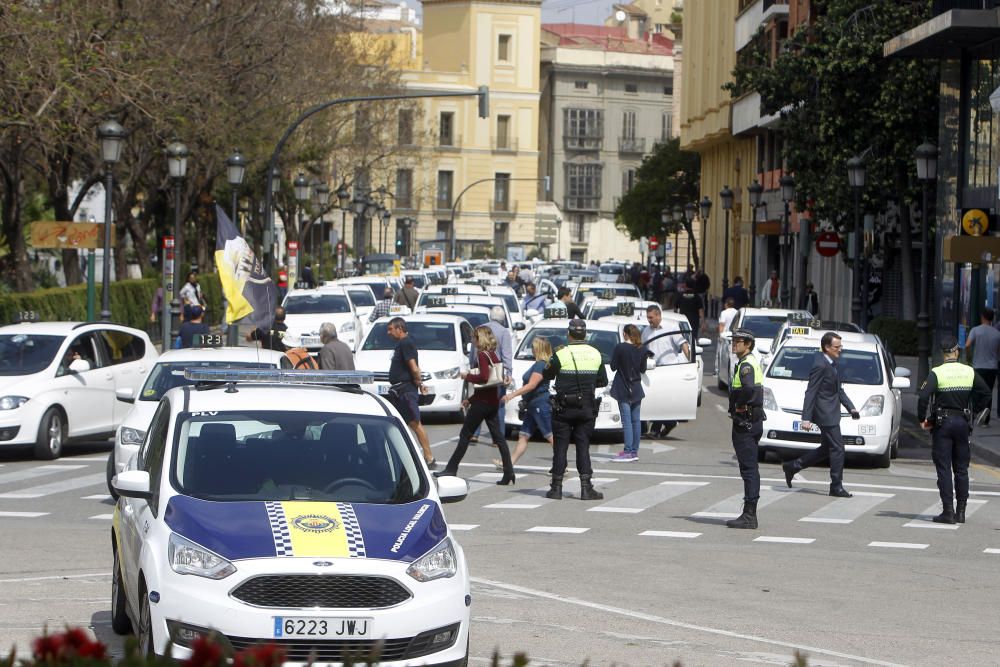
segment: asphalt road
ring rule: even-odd
[[[854,499],[829,499],[826,469],[808,469],[789,492],[776,460],[761,465],[764,489],[757,532],[725,529],[722,515],[736,513],[742,489],[729,441],[722,400],[706,377],[706,396],[697,421],[680,425],[666,441],[643,442],[638,463],[611,463],[621,445],[610,440],[592,446],[597,485],[606,495],[605,501],[546,500],[549,445],[533,442],[517,471],[516,487],[497,487],[493,447],[472,446],[460,472],[472,484],[469,498],[444,510],[469,558],[473,579],[472,664],[487,665],[496,649],[505,657],[524,651],[535,665],[657,665],[790,664],[797,650],[809,656],[810,665],[996,665],[996,601],[1000,595],[1000,470],[976,464],[968,524],[943,528],[929,521],[939,502],[927,448],[907,439],[891,469],[848,468],[844,479]],[[83,625],[118,652],[123,642],[110,631],[110,518],[113,508],[103,484],[108,444],[72,448],[68,457],[49,463],[27,460],[23,454],[0,452],[0,655],[15,643],[22,654],[44,626]],[[428,427],[438,460],[448,458],[459,426],[437,423]],[[565,490],[579,492],[570,480]]]

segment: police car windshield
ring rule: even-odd
[[[843,384],[880,385],[884,382],[878,354],[874,352],[844,349],[841,353],[838,363],[839,374]],[[780,349],[767,371],[767,377],[794,380],[807,381],[812,367],[817,357],[821,352],[815,347],[786,347]]]
[[[215,501],[279,501],[302,500],[388,504],[411,502],[426,495],[426,486],[415,459],[413,448],[393,420],[385,417],[279,410],[268,411],[181,413],[175,442],[171,476],[176,489],[187,495]]]
[[[544,329],[535,327],[527,334],[519,347],[515,358],[525,360],[534,360],[534,355],[532,349],[532,341],[537,337],[543,337],[547,339],[554,350],[567,344],[567,330],[563,328]],[[585,340],[599,350],[602,356],[603,363],[610,363],[611,356],[614,348],[621,340],[617,331],[591,330],[587,332]]]
[[[194,382],[184,379],[184,371],[188,368],[249,368],[254,369],[275,368],[274,364],[254,362],[207,361],[185,361],[158,363],[152,369],[137,400],[158,402],[167,391],[178,386],[194,385]]]
[[[434,351],[453,351],[457,349],[454,326],[451,322],[423,322],[407,321],[407,327],[409,336],[419,350]],[[363,344],[362,350],[394,350],[397,344],[396,340],[389,336],[387,329],[387,323],[376,323]]]
[[[348,292],[351,300],[355,305],[357,307],[366,307],[375,305],[375,300],[371,292],[367,289],[349,289]]]
[[[55,357],[64,339],[62,336],[25,334],[19,333],[0,335],[0,375],[24,375],[38,372],[48,367]]]
[[[326,294],[312,293],[314,294],[293,295],[286,298],[284,305],[287,314],[291,315],[304,314],[320,314],[347,313],[351,312],[350,305],[346,296],[341,294]]]
[[[756,338],[774,338],[788,319],[784,316],[747,316],[740,325],[740,328],[746,328],[753,332]]]

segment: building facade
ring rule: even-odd
[[[541,45],[541,129],[539,135],[539,173],[551,179],[550,200],[554,205],[559,223],[558,256],[583,261],[611,258],[640,259],[640,245],[615,227],[614,213],[620,198],[634,186],[638,167],[658,142],[673,136],[673,61],[670,40],[631,39],[625,29],[576,24],[544,24]]]

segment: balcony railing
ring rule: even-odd
[[[599,134],[589,134],[585,135],[564,135],[564,146],[566,150],[574,150],[597,151],[601,150],[603,142],[603,136]]]
[[[518,141],[516,137],[499,138],[491,138],[491,144],[493,152],[518,152]]]
[[[598,196],[588,196],[584,197],[578,196],[567,196],[565,199],[565,207],[567,210],[586,211],[595,211],[599,210],[601,198],[598,194]]]
[[[619,137],[619,153],[645,153],[645,138],[627,137]]]
[[[456,150],[460,150],[462,143],[462,135],[453,135],[449,137],[441,137],[439,136],[436,148],[443,151]]]
[[[737,16],[735,24],[735,51],[739,52],[751,41],[761,25],[770,20],[772,16],[781,15],[787,15],[789,11],[788,0],[752,0],[740,3],[740,12]]]
[[[451,211],[453,203],[452,197],[448,196],[439,196],[435,198],[435,211]]]
[[[392,201],[392,208],[395,210],[416,210],[415,205],[415,199],[410,195],[403,195],[397,194]]]
[[[490,212],[493,217],[514,217],[517,212],[517,202],[511,202],[509,199],[505,200],[498,200],[494,198],[490,200]]]

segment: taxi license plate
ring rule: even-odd
[[[793,421],[793,432],[800,432],[819,433],[820,431],[819,427],[813,423],[810,429],[806,430],[806,429],[802,427],[802,421]]]
[[[319,337],[303,336],[300,341],[302,346],[308,346],[319,345],[320,341]]]
[[[363,617],[349,618],[282,617],[274,617],[274,638],[370,638],[372,634],[372,619]]]
[[[384,395],[388,393],[390,386],[391,385],[381,384],[377,386],[379,395]]]

